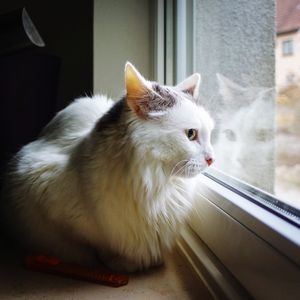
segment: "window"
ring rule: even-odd
[[[274,17],[271,12],[275,12],[275,0],[268,0],[269,6],[253,2],[241,4],[224,2],[222,16],[212,19],[212,14],[218,17],[221,13],[220,6],[213,1],[208,4],[204,0],[194,1],[193,14],[193,46],[194,71],[201,73],[203,79],[201,93],[203,104],[211,113],[216,121],[216,128],[213,139],[216,156],[215,168],[220,171],[277,197],[287,205],[300,209],[300,110],[299,104],[300,98],[300,74],[297,68],[297,60],[288,63],[278,55],[274,60],[275,39],[270,32],[274,32]],[[293,41],[291,37],[282,42],[287,53],[293,52]],[[287,76],[279,86],[275,77],[275,67],[280,76]],[[285,9],[286,1],[277,0],[282,3],[276,9]],[[257,7],[261,5],[261,11],[265,15],[256,14]],[[249,18],[256,21],[251,24],[245,20]],[[234,22],[227,22],[226,19],[234,19]],[[279,35],[276,39],[281,40],[283,36]],[[290,78],[287,85],[285,79]],[[284,96],[285,102],[281,102]],[[298,33],[288,33],[292,35]],[[293,77],[291,82],[291,73]]]
[[[282,42],[282,50],[283,56],[293,55],[293,40],[287,40]]]
[[[164,8],[168,10],[163,16],[167,18],[164,23],[172,27],[172,22],[168,22],[168,16],[173,9],[173,30],[177,33],[169,39],[165,38],[164,53],[171,53],[175,63],[171,68],[167,62],[163,64],[165,73],[171,73],[175,83],[193,72],[201,72],[202,79],[200,100],[216,121],[216,128],[213,138],[217,161],[214,169],[210,169],[199,179],[199,188],[196,204],[187,229],[196,234],[194,239],[190,234],[183,233],[184,243],[180,244],[196,269],[201,255],[194,250],[201,244],[200,239],[207,249],[215,258],[208,263],[208,255],[202,261],[202,268],[206,263],[206,270],[199,273],[215,277],[215,284],[225,292],[226,299],[247,299],[248,296],[257,299],[298,299],[300,295],[300,229],[299,194],[295,197],[287,194],[278,198],[278,171],[284,179],[293,178],[298,181],[297,162],[300,152],[297,147],[300,138],[299,125],[290,127],[284,120],[285,130],[296,133],[293,137],[280,138],[279,119],[298,120],[300,113],[294,108],[295,117],[291,117],[291,109],[278,107],[278,103],[288,101],[286,94],[294,95],[292,91],[276,95],[275,76],[274,38],[275,28],[275,0],[240,1],[211,0],[177,1],[166,1]],[[294,157],[283,168],[278,169],[278,155],[279,143],[283,150],[293,149]],[[229,288],[222,276],[227,270],[231,275],[229,282],[236,280],[235,289]],[[224,268],[218,273],[213,260],[218,261]],[[290,154],[284,151],[281,158]],[[211,285],[211,280],[207,280],[207,284]]]
[[[273,54],[275,47],[279,47],[282,36],[278,35],[274,40],[275,8],[275,0],[267,0],[266,4],[251,1],[243,4],[203,0],[185,1],[172,1],[166,0],[157,2],[161,10],[166,9],[165,13],[160,13],[158,32],[159,42],[156,70],[160,70],[163,66],[164,75],[160,74],[161,81],[170,84],[178,82],[193,72],[199,72],[202,77],[200,100],[216,121],[216,127],[213,138],[216,157],[214,168],[245,183],[278,197],[287,204],[299,210],[300,206],[300,99],[300,90],[294,83],[300,82],[300,72],[297,67],[297,61],[288,65],[276,55],[276,60]],[[275,65],[277,74],[283,74],[284,81],[275,79]],[[286,1],[276,0],[282,5],[277,5],[277,9],[283,9]],[[259,5],[261,14],[256,14]],[[292,42],[292,38],[288,38],[285,42]],[[167,55],[165,61],[162,60],[163,55]],[[256,20],[249,24],[248,19]],[[289,69],[295,66],[295,72]],[[176,35],[171,34],[176,29]]]

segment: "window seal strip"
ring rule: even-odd
[[[255,204],[268,211],[283,219],[298,228],[300,228],[300,211],[297,209],[285,203],[281,200],[268,193],[263,191],[244,182],[238,180],[221,172],[214,169],[204,172],[203,175],[207,177],[226,188],[248,200]]]

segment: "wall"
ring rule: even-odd
[[[57,109],[64,107],[70,101],[74,98],[86,93],[90,94],[93,90],[93,0],[76,1],[41,0],[14,0],[4,1],[0,1],[0,13],[25,6],[28,12],[46,44],[46,47],[38,49],[38,52],[52,54],[58,56],[61,60],[60,81],[59,85]]]
[[[128,0],[124,1],[110,0],[61,1],[57,0],[50,1],[28,0],[0,1],[0,13],[25,6],[28,12],[46,44],[45,48],[38,49],[38,52],[56,55],[62,59],[57,109],[62,108],[76,97],[95,92],[101,92],[118,98],[123,92],[124,87],[123,78],[124,65],[127,60],[132,62],[148,79],[153,79],[153,46],[151,42],[152,32],[152,0]]]
[[[149,79],[153,79],[153,62],[152,64],[153,44],[151,41],[152,32],[151,28],[152,16],[151,14],[152,8],[150,0],[128,0],[124,1],[112,0],[95,0],[94,5],[94,92],[106,94],[114,98],[120,97],[124,91],[124,66],[127,60],[132,62],[145,77]]]

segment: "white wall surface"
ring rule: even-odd
[[[153,65],[152,61],[153,45],[151,41],[152,29],[152,9],[150,0],[125,0],[121,1],[115,0],[94,0],[94,93],[103,93],[115,98],[119,98],[124,91],[124,66],[127,60],[132,62],[146,78],[153,79]]]

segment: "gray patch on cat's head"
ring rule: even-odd
[[[159,95],[161,100],[160,105],[161,103],[161,109],[156,109],[158,110],[162,110],[164,109],[173,107],[177,102],[178,100],[174,92],[170,89],[166,87],[160,86],[159,84],[155,83],[153,83],[152,86],[153,91]],[[153,95],[155,95],[154,92]]]
[[[152,90],[150,90],[140,99],[139,104],[142,110],[149,112],[153,112],[164,111],[174,106],[179,101],[179,97],[169,88],[161,86],[157,83],[153,83]],[[122,116],[124,116],[124,112],[129,112],[130,109],[126,101],[126,96],[114,104],[109,111],[106,112],[98,121],[96,125],[96,132],[105,132],[105,130],[111,127],[115,127],[117,123],[122,123]]]
[[[177,87],[162,86],[155,82],[153,83],[152,84],[152,90],[155,92],[153,93],[150,92],[150,97],[152,97],[149,104],[150,106],[149,108],[153,111],[163,111],[169,108],[171,108],[179,103],[182,98],[186,98],[194,102],[194,100],[191,94],[187,91],[185,92],[178,89],[175,88]]]
[[[162,86],[155,82],[153,82],[150,89],[147,92],[140,100],[139,104],[142,110],[149,112],[162,112],[173,107],[178,104],[183,97],[189,99],[193,102],[192,96],[176,89],[172,87]],[[105,132],[106,129],[117,126],[115,125],[124,122],[124,113],[129,112],[130,109],[126,101],[126,95],[121,100],[117,101],[98,121],[95,128],[97,132]]]
[[[156,83],[152,83],[151,90],[150,88],[141,100],[139,105],[142,107],[143,111],[151,112],[164,111],[174,106],[178,101],[177,97],[176,96],[172,90],[166,87],[160,86],[160,85]]]

